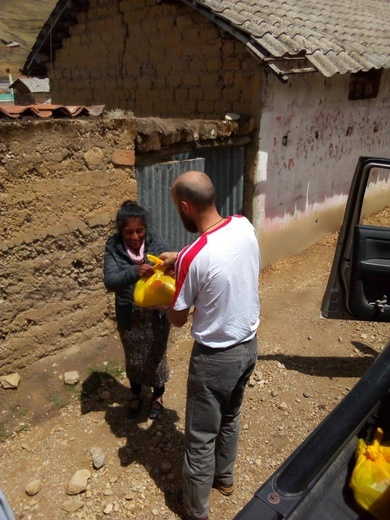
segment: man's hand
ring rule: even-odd
[[[163,252],[163,253],[159,255],[159,258],[163,260],[163,263],[159,265],[159,269],[160,268],[165,271],[169,269],[172,269],[177,259],[178,253],[176,252]]]

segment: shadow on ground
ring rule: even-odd
[[[362,343],[355,341],[351,343],[365,356],[361,357],[313,356],[299,356],[295,355],[291,356],[282,354],[275,354],[259,355],[257,360],[272,361],[276,361],[281,363],[285,366],[287,370],[293,370],[313,376],[317,376],[333,378],[342,377],[361,377],[373,363],[378,355],[376,351],[370,347]]]
[[[114,435],[119,438],[126,438],[126,444],[118,448],[118,457],[122,466],[141,465],[146,469],[158,488],[163,492],[166,504],[174,513],[178,514],[177,499],[177,491],[181,484],[181,471],[184,451],[183,446],[183,433],[177,429],[176,424],[179,420],[179,416],[175,410],[166,408],[156,421],[148,420],[148,414],[151,392],[145,396],[140,414],[137,418],[132,420],[128,419],[128,408],[131,395],[131,390],[119,382],[111,375],[104,372],[93,371],[82,384],[81,399],[81,410],[82,414],[99,411],[104,411],[105,419]]]

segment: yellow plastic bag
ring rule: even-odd
[[[158,305],[171,305],[172,303],[175,290],[175,280],[158,267],[163,261],[156,256],[147,254],[148,260],[154,264],[154,274],[148,278],[142,278],[136,283],[134,293],[134,304],[141,307],[150,307]]]
[[[353,492],[355,499],[360,506],[372,515],[379,520],[390,520],[390,446],[381,445],[383,435],[383,431],[377,427],[372,445],[367,445],[363,439],[359,439],[356,451],[356,463],[349,484]]]

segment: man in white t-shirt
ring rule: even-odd
[[[186,229],[200,234],[198,239],[179,253],[167,252],[160,255],[166,265],[175,263],[176,279],[176,289],[172,306],[165,309],[165,315],[171,324],[181,328],[187,321],[190,310],[194,306],[192,332],[195,341],[191,356],[187,386],[187,399],[185,429],[185,452],[183,468],[183,505],[185,518],[191,520],[208,520],[209,497],[212,486],[225,495],[231,495],[234,489],[233,470],[238,444],[240,411],[246,385],[257,361],[257,341],[256,334],[259,323],[260,307],[258,292],[258,280],[261,262],[256,231],[248,220],[241,216],[221,217],[215,205],[215,189],[209,177],[201,172],[192,171],[179,175],[171,189],[175,205]]]

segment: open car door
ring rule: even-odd
[[[369,321],[390,321],[390,159],[367,157],[361,157],[358,162],[352,182],[343,222],[340,231],[332,268],[322,303],[321,313],[324,318],[353,319]],[[366,221],[365,218],[373,213],[377,214]]]
[[[233,520],[372,520],[376,518],[358,506],[349,486],[359,438],[372,439],[374,430],[379,427],[385,432],[390,432],[390,341],[375,361],[353,388],[343,399],[261,486],[252,498],[236,516]],[[329,318],[381,321],[390,321],[390,159],[361,157],[358,162],[353,179],[332,267],[321,310],[323,316]]]

